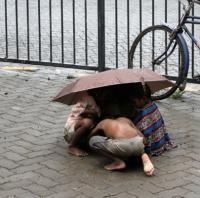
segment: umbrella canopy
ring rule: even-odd
[[[82,93],[86,91],[91,89],[109,86],[116,86],[122,84],[137,83],[141,81],[141,78],[144,78],[145,83],[148,85],[152,93],[153,93],[162,89],[173,86],[174,84],[166,78],[156,73],[149,69],[144,68],[146,69],[120,69],[110,70],[85,76],[79,78],[75,81],[67,85],[57,94],[53,100],[59,102],[70,105],[75,103],[74,102],[78,99],[77,98],[81,97]]]

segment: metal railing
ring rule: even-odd
[[[46,65],[71,68],[95,70],[101,71],[107,68],[128,67],[128,54],[131,44],[135,38],[145,27],[163,22],[168,23],[176,24],[181,14],[181,5],[178,1],[170,0],[136,0],[132,1],[128,0],[124,1],[120,0],[54,0],[0,0],[0,61]],[[193,46],[191,46],[191,55],[192,73],[198,69],[199,57]],[[200,30],[191,27],[194,34]],[[195,12],[199,11],[199,7]]]
[[[0,61],[4,61],[20,63],[47,65],[72,68],[97,70],[98,66],[94,64],[97,61],[93,61],[91,65],[88,60],[88,6],[87,8],[88,1],[84,0],[83,4],[77,6],[75,0],[66,1],[60,0],[61,1],[47,0],[39,1],[29,0],[24,1],[20,0],[0,0],[1,4],[0,5],[0,33]],[[81,36],[82,52],[81,59],[85,61],[77,61],[79,44],[77,37]],[[76,18],[79,14],[77,10],[80,6],[82,9],[81,17],[84,17],[76,25],[77,21]],[[79,33],[77,26],[81,23],[84,33]],[[103,11],[99,0],[99,10]],[[98,56],[103,56],[101,50]],[[103,65],[102,61],[98,61],[100,65]],[[101,19],[103,14],[99,14]],[[93,14],[97,15],[97,11]],[[95,35],[93,39],[97,39]],[[69,56],[65,54],[71,54]],[[64,13],[68,12],[68,14]]]

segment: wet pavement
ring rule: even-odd
[[[181,99],[176,100],[171,98],[166,99],[157,103],[163,116],[168,130],[173,140],[179,147],[158,157],[151,157],[156,169],[154,177],[148,177],[143,173],[142,169],[134,164],[124,171],[112,172],[108,172],[103,169],[103,165],[108,162],[105,158],[93,153],[84,158],[73,157],[67,153],[67,144],[63,138],[63,128],[70,109],[67,105],[51,102],[52,99],[63,86],[74,79],[67,79],[71,76],[80,76],[84,71],[71,70],[52,67],[36,66],[40,69],[34,72],[22,71],[6,71],[0,70],[0,162],[0,198],[12,197],[23,198],[38,198],[42,197],[53,198],[99,198],[107,197],[120,198],[132,198],[136,197],[141,198],[159,198],[163,197],[170,198],[198,198],[200,193],[200,157],[199,153],[200,149],[200,86],[188,84],[186,92]],[[0,68],[5,65],[1,63]]]

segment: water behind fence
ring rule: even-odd
[[[106,0],[104,5],[101,0],[0,0],[0,60],[5,61],[20,62],[36,64],[53,65],[73,68],[77,68],[99,70],[99,67],[105,66],[110,68],[127,67],[128,63],[128,52],[133,41],[140,31],[146,27],[155,24],[159,24],[166,22],[173,25],[177,23],[179,16],[179,5],[178,0],[136,0],[132,1],[128,0]],[[200,73],[199,62],[200,52],[195,49],[190,61],[193,63],[196,74]],[[194,33],[197,38],[200,38],[199,32],[200,28],[195,26]],[[194,10],[195,14],[200,15],[200,6],[197,5]],[[105,8],[105,12],[101,9]],[[191,46],[190,40],[188,43]]]

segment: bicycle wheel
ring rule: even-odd
[[[184,80],[187,75],[187,72],[189,64],[189,56],[188,49],[186,45],[185,41],[181,34],[177,34],[174,40],[170,39],[170,35],[172,31],[169,27],[162,25],[152,26],[147,28],[139,34],[133,43],[130,50],[129,55],[129,68],[149,68],[173,81],[175,83],[173,87],[167,88],[152,94],[152,99],[156,100],[160,100],[169,97],[178,87]]]

